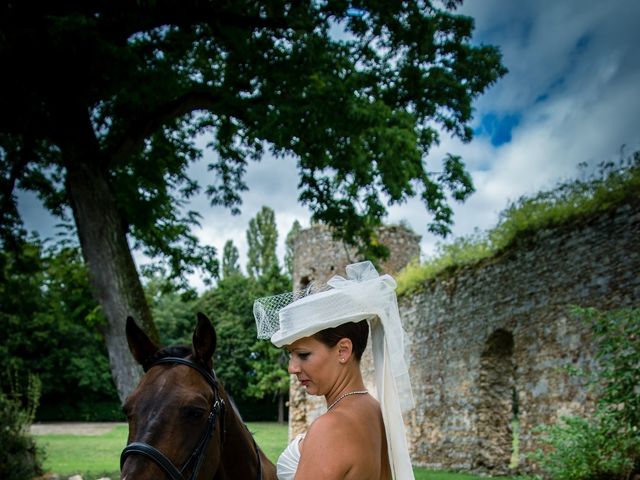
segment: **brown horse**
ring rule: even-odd
[[[213,371],[212,357],[216,347],[216,333],[208,318],[199,312],[191,346],[158,348],[136,324],[130,316],[127,320],[126,333],[131,352],[146,373],[133,393],[129,396],[124,405],[129,425],[128,445],[121,454],[121,480],[154,480],[168,478],[172,480],[276,480],[275,467],[258,447]]]

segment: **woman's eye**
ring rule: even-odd
[[[309,357],[310,353],[308,352],[301,352],[303,353],[298,353],[298,357],[303,360],[307,359]]]

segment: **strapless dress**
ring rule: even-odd
[[[304,437],[304,434],[298,434],[278,458],[276,466],[277,468],[277,476],[278,480],[294,480],[300,459],[300,450],[299,446],[300,442]]]

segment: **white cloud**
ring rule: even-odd
[[[203,193],[195,201],[202,216],[201,227],[194,232],[204,244],[214,246],[220,254],[226,241],[231,239],[239,251],[241,267],[245,266],[248,248],[246,237],[249,222],[265,205],[274,210],[279,234],[277,252],[280,259],[284,259],[284,240],[296,219],[304,226],[309,226],[309,211],[298,203],[298,179],[295,158],[275,158],[270,155],[266,155],[260,162],[249,163],[245,180],[249,190],[242,194],[241,215],[232,215],[226,207],[211,207]],[[205,162],[192,168],[200,178],[206,178],[202,172],[206,167]]]

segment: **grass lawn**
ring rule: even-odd
[[[119,478],[119,461],[120,453],[126,443],[127,431],[127,426],[118,425],[111,432],[100,435],[80,435],[58,434],[35,435],[36,443],[45,449],[46,455],[44,466],[46,471],[60,474],[63,478],[76,474],[81,474],[84,480],[93,480],[105,476],[109,477],[113,480]],[[286,446],[288,431],[287,426],[269,422],[252,422],[247,425],[254,435],[257,442],[270,459],[275,462],[278,456]],[[416,480],[472,480],[481,478],[473,475],[443,472],[436,472],[420,468],[414,468]],[[500,480],[510,480],[504,476]]]
[[[119,478],[119,456],[126,443],[128,428],[125,424],[115,427],[112,431],[101,435],[83,435],[57,434],[35,435],[37,445],[43,447],[45,451],[45,458],[44,465],[45,471],[59,474],[64,478],[76,474],[81,474],[84,480],[92,480],[106,475],[112,479]]]

